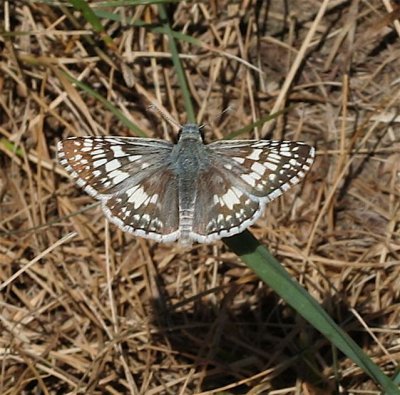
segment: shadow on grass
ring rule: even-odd
[[[224,293],[221,303],[213,303],[212,292],[205,296],[186,300],[170,306],[167,297],[153,301],[153,323],[161,330],[154,338],[155,343],[167,341],[173,351],[179,354],[179,361],[187,359],[187,364],[195,369],[193,380],[189,379],[188,388],[194,391],[211,391],[235,383],[243,381],[240,385],[233,386],[228,393],[243,394],[259,385],[261,392],[286,388],[298,385],[298,380],[308,383],[308,389],[313,389],[315,394],[339,394],[338,387],[351,388],[351,382],[341,378],[341,372],[335,373],[335,359],[339,365],[344,356],[339,351],[333,348],[327,340],[292,309],[281,302],[274,292],[264,286],[260,287],[258,281],[252,278],[250,282],[240,285],[232,285],[222,290],[215,291]],[[324,306],[333,317],[361,347],[366,345],[370,338],[355,319],[344,299],[339,297],[325,299]],[[252,295],[251,300],[245,300],[244,295]],[[378,324],[374,317],[374,325]],[[158,278],[160,286],[162,280]]]

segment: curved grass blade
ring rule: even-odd
[[[386,376],[380,369],[362,350],[332,319],[320,305],[296,280],[292,278],[280,263],[271,255],[267,249],[258,242],[250,232],[246,231],[239,235],[224,239],[229,248],[233,251],[268,285],[316,329],[318,330],[374,380],[381,385],[381,388],[389,394],[394,395],[400,394],[400,390],[391,379]]]

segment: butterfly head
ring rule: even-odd
[[[179,134],[179,140],[192,140],[203,141],[203,139],[202,126],[195,124],[188,123],[183,125],[181,130]]]

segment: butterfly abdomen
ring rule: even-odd
[[[179,220],[180,238],[179,240],[181,244],[187,245],[192,244],[192,240],[190,236],[191,233],[193,228],[194,210],[192,209],[185,209],[179,211]]]
[[[179,205],[179,222],[180,238],[180,242],[184,244],[190,244],[191,242],[190,234],[193,229],[194,213],[194,209],[196,197],[196,187],[191,176],[187,177],[187,172],[182,173],[184,174],[180,174],[178,184],[179,182],[179,195],[178,199]]]

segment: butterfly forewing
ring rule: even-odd
[[[147,173],[165,165],[165,161],[172,149],[173,144],[162,140],[139,138],[97,137],[73,137],[60,142],[58,146],[58,154],[60,161],[77,181],[76,182],[94,197],[101,198],[97,195],[109,195],[124,189],[132,183],[138,182],[140,178],[146,177]],[[131,180],[133,175],[136,180]]]
[[[214,163],[219,163],[218,166],[226,171],[226,176],[231,178],[242,190],[251,195],[257,197],[266,203],[277,197],[292,186],[299,182],[311,165],[314,157],[314,149],[306,144],[288,141],[258,140],[249,140],[247,141],[219,141],[206,146],[217,155],[213,156]]]

